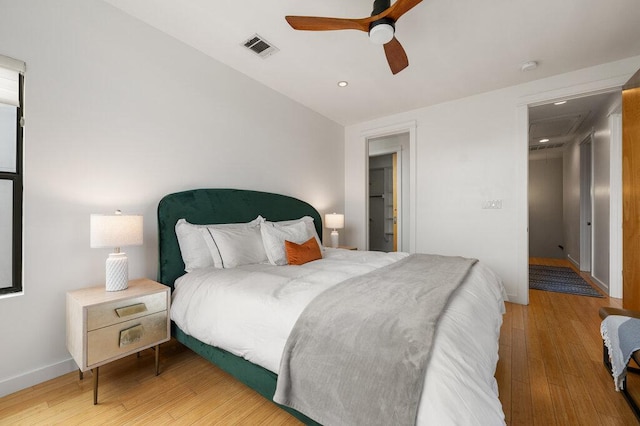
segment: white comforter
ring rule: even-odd
[[[232,269],[202,269],[191,272],[176,281],[170,317],[186,333],[204,342],[224,349],[278,374],[282,352],[289,334],[301,312],[314,297],[324,290],[350,277],[363,274],[401,259],[408,254],[325,249],[324,258],[301,266],[248,265]],[[494,425],[505,424],[494,375],[497,360],[498,337],[504,311],[504,289],[500,280],[492,271],[480,264],[476,264],[465,282],[457,292],[441,318],[436,335],[432,358],[429,362],[418,414],[418,425]]]

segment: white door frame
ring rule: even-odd
[[[366,130],[361,133],[363,144],[365,148],[365,166],[364,170],[365,176],[365,200],[366,205],[364,211],[363,223],[366,224],[364,232],[365,240],[365,247],[369,247],[368,223],[369,213],[368,205],[369,193],[368,183],[369,163],[369,147],[368,140],[398,134],[409,133],[409,200],[403,200],[409,204],[409,253],[416,253],[416,240],[415,236],[417,232],[416,216],[417,194],[416,175],[417,177],[416,164],[416,136],[417,124],[415,120],[388,126],[370,129]]]
[[[518,264],[518,281],[516,285],[517,293],[509,295],[513,302],[527,305],[529,300],[528,247],[529,243],[528,228],[528,153],[529,127],[528,108],[552,102],[619,90],[628,81],[629,77],[627,74],[614,77],[537,93],[519,98],[516,109],[517,127],[517,151],[521,166],[518,169],[519,181],[524,183],[516,201],[520,213],[518,219],[520,229],[526,230],[526,238],[518,244],[517,254]],[[611,226],[622,227],[621,222],[611,224]],[[614,189],[621,191],[621,183],[616,180],[615,184],[620,184],[620,188]],[[619,264],[612,261],[610,265]],[[618,219],[611,217],[612,221]],[[616,255],[612,251],[611,256]]]

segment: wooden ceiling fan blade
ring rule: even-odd
[[[371,17],[358,19],[338,18],[317,17],[303,16],[286,16],[285,18],[292,28],[298,30],[319,31],[342,30],[358,30],[368,32],[369,30],[369,25],[371,21]]]
[[[394,21],[396,21],[403,15],[411,9],[423,1],[421,0],[398,0],[390,6],[387,10],[380,15],[390,18]]]
[[[408,58],[404,49],[400,43],[394,36],[390,42],[384,44],[384,49],[387,60],[392,72],[394,75],[406,68],[409,65]]]

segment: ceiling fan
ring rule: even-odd
[[[405,50],[394,35],[396,21],[403,15],[423,0],[397,0],[390,6],[390,0],[374,0],[373,10],[370,17],[357,19],[302,16],[286,16],[285,18],[292,28],[299,30],[317,31],[340,30],[357,30],[368,32],[370,40],[374,43],[384,45],[385,54],[391,70],[394,75],[406,68],[409,64]]]

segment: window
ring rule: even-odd
[[[22,292],[22,215],[23,193],[23,166],[22,162],[23,144],[22,114],[24,63],[11,58],[0,55],[0,295],[18,292]]]

